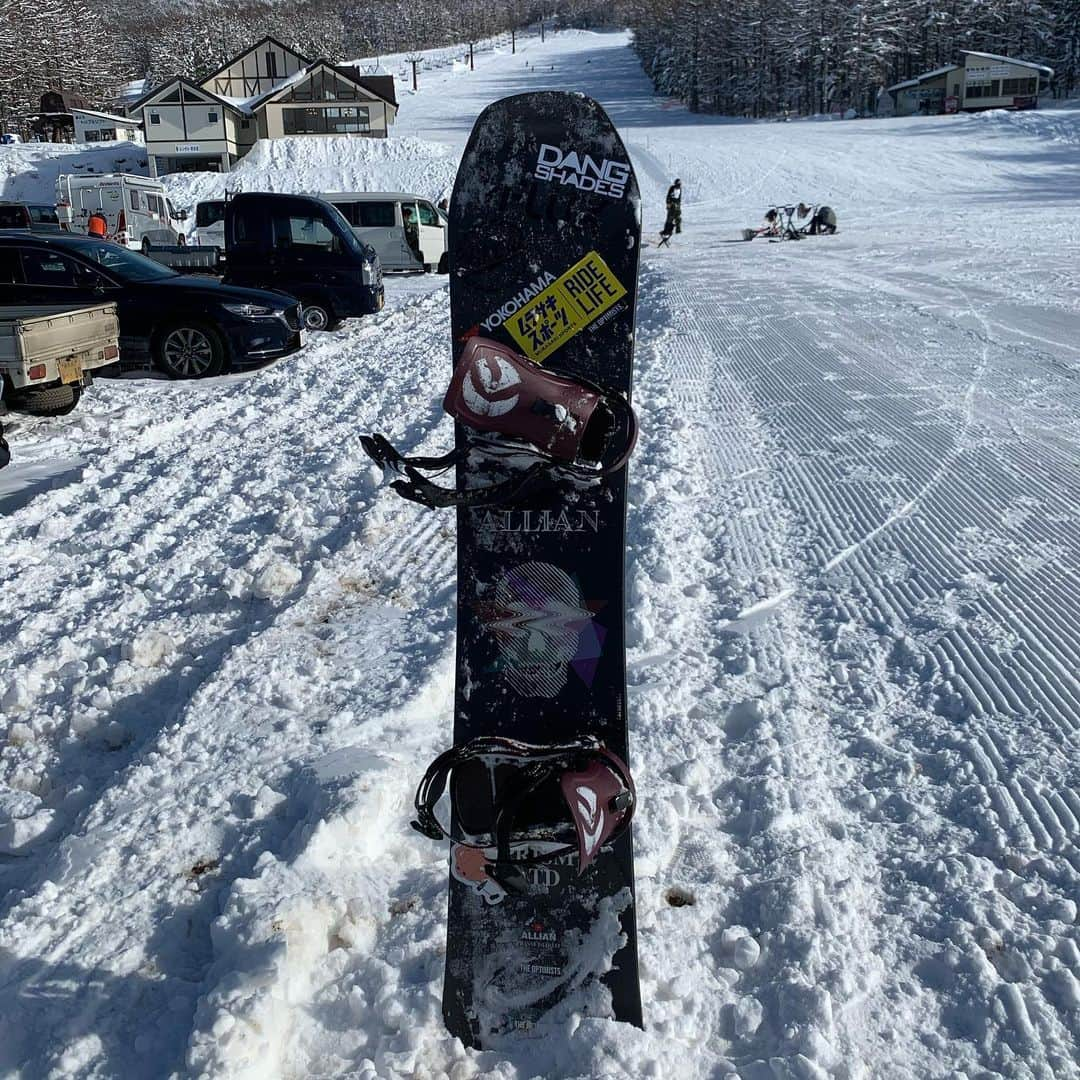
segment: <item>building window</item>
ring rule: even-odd
[[[90,143],[99,141],[99,132],[96,130],[89,130],[85,132],[85,142]]]
[[[982,80],[978,82],[969,82],[966,91],[966,97],[970,99],[983,98],[996,98],[1000,96],[1000,80]]]
[[[370,121],[368,107],[348,107],[318,108],[287,108],[282,110],[283,130],[286,135],[317,134],[343,134],[364,133],[370,131]]]
[[[149,115],[149,120],[151,125],[160,125],[160,115],[152,111]]]
[[[208,112],[207,117],[207,122],[210,124],[214,124],[218,123],[219,119],[219,113],[213,110]]]
[[[280,100],[284,102],[352,101],[363,100],[361,92],[355,87],[324,69],[320,69],[307,79],[301,82]]]
[[[265,55],[267,74],[270,78],[276,78],[278,74],[277,67],[277,59],[276,54],[272,51],[268,50]]]
[[[246,130],[250,128],[251,121],[250,118],[245,117],[241,119],[240,126],[242,130]]]
[[[1014,78],[1002,80],[1002,95],[1029,95],[1037,93],[1037,79],[1033,78]]]

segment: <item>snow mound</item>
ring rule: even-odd
[[[106,148],[90,148],[84,145],[30,143],[0,147],[0,200],[39,202],[51,205],[55,202],[55,186],[57,177],[62,174],[92,175],[119,172],[148,175],[148,165],[145,147],[129,142],[111,144]]]
[[[230,174],[196,173],[168,175],[162,180],[176,206],[191,207],[201,200],[223,198],[227,192],[262,191],[307,194],[336,191],[404,191],[435,199],[451,187],[457,164],[457,154],[450,146],[415,137],[373,139],[342,136],[325,138],[293,137],[259,142]]]

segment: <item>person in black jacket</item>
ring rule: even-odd
[[[815,235],[826,234],[835,234],[837,230],[837,219],[835,211],[830,206],[819,206],[815,212],[810,227],[810,233]]]
[[[661,236],[670,237],[673,233],[681,233],[681,180],[677,178],[668,190],[666,197],[666,219]]]
[[[4,468],[10,461],[11,456],[9,447],[4,437],[2,424],[0,424],[0,469]]]

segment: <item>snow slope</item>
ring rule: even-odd
[[[257,164],[266,183],[381,178],[429,194],[454,165],[475,114],[492,98],[533,87],[579,87],[603,100],[629,141],[655,234],[669,180],[683,178],[685,233],[644,253],[637,392],[644,437],[631,467],[629,668],[633,762],[643,800],[635,836],[646,1031],[588,1019],[498,1052],[471,1053],[446,1037],[439,1014],[446,873],[444,852],[407,829],[407,810],[420,769],[448,737],[453,686],[453,523],[382,491],[357,442],[372,427],[404,446],[431,453],[451,437],[439,410],[449,344],[445,286],[438,277],[388,282],[390,308],[262,372],[195,385],[100,381],[70,418],[9,423],[20,490],[0,498],[0,538],[6,557],[0,619],[0,1075],[106,1077],[741,1077],[745,1079],[1080,1076],[1080,885],[1078,522],[1080,438],[1076,111],[840,123],[748,124],[698,117],[653,97],[622,35],[564,33],[524,56],[486,55],[474,74],[434,73],[402,110],[396,139],[337,161],[284,144]],[[803,198],[837,207],[841,233],[796,244],[729,243],[771,203]]]

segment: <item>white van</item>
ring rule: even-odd
[[[168,245],[185,244],[184,235],[174,223],[186,220],[186,212],[177,212],[168,199],[160,182],[156,179],[120,173],[81,176],[68,174],[60,175],[56,183],[56,206],[61,225],[66,231],[85,234],[89,217],[96,209],[104,212],[108,225],[108,237],[130,249],[148,250],[151,245]]]
[[[406,193],[373,193],[329,193],[318,196],[336,207],[344,216],[359,239],[373,247],[378,255],[384,271],[448,272],[447,260],[448,238],[446,225],[433,203],[419,196]]]
[[[192,237],[192,243],[199,246],[214,247],[223,255],[225,247],[225,217],[226,199],[200,201],[195,208],[196,217],[195,232]]]

